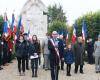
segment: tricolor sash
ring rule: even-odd
[[[51,38],[50,40],[51,42],[54,47],[56,54],[58,57],[59,58],[60,58],[58,49],[55,47],[55,44],[53,40]]]

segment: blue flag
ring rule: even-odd
[[[21,15],[18,23],[17,34],[16,32],[17,37],[18,37],[20,33],[20,29],[22,24],[21,21],[22,23],[22,17]]]
[[[13,13],[12,15],[12,18],[11,29],[13,32],[14,24],[15,18]]]
[[[28,33],[28,37],[30,34],[30,28],[29,26]]]
[[[22,20],[22,16],[21,15],[18,23],[18,28],[20,31],[20,28],[22,24],[21,25]]]
[[[83,28],[85,32],[85,36],[87,37],[87,26],[85,20],[83,20],[82,24],[82,28]]]
[[[4,35],[6,35],[7,37],[8,31],[8,23],[7,14],[5,12],[4,17],[4,30],[3,31]]]
[[[85,20],[83,20],[82,25],[82,38],[84,41],[87,36],[87,28]]]

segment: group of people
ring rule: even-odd
[[[66,65],[66,76],[71,76],[71,64],[75,63],[75,67],[74,72],[76,75],[78,72],[78,68],[79,70],[79,72],[82,74],[84,74],[83,65],[84,67],[84,60],[86,56],[85,55],[87,50],[88,59],[88,63],[91,64],[93,64],[94,63],[94,59],[95,57],[95,69],[96,73],[100,73],[100,36],[99,34],[98,39],[99,40],[95,41],[94,45],[91,39],[90,38],[88,42],[87,40],[87,45],[85,43],[82,39],[82,37],[78,37],[76,41],[77,42],[73,44],[69,42],[70,43],[66,43],[66,39],[64,39],[64,37],[62,35],[58,36],[58,34],[55,30],[54,32],[53,30],[52,35],[51,37],[47,35],[47,36],[44,40],[43,44],[44,52],[43,51],[44,55],[44,66],[45,70],[46,70],[50,69],[51,71],[51,80],[58,80],[59,70],[61,70],[59,69],[64,70],[64,62]],[[87,48],[85,47],[87,46]],[[79,68],[80,66],[80,69]]]
[[[32,77],[37,77],[38,75],[38,65],[40,65],[41,59],[41,49],[42,49],[44,61],[43,64],[43,68],[46,70],[51,70],[51,76],[52,80],[58,80],[59,69],[64,70],[64,63],[67,64],[66,70],[66,74],[67,76],[71,76],[70,72],[71,70],[71,65],[75,60],[75,73],[79,72],[78,71],[78,67],[80,66],[80,73],[84,74],[83,73],[83,69],[84,61],[83,56],[84,58],[84,52],[85,50],[83,42],[82,44],[82,40],[79,36],[77,43],[72,46],[72,45],[70,42],[67,46],[66,43],[66,38],[65,40],[61,34],[58,39],[58,35],[56,31],[53,31],[51,36],[47,34],[46,35],[45,39],[43,39],[42,46],[40,46],[40,42],[37,37],[36,35],[33,35],[31,40],[28,40],[27,38],[27,34],[20,34],[17,40],[16,41],[15,50],[18,63],[18,70],[20,75],[25,75],[25,70],[27,69],[28,71],[29,67],[28,65],[29,60],[28,59],[32,60],[31,61]]]
[[[32,74],[32,77],[37,77],[38,76],[37,74],[38,68],[38,64],[39,66],[41,62],[39,61],[41,61],[40,58],[41,49],[40,46],[40,41],[38,40],[36,35],[34,35],[32,36],[32,40],[28,40],[27,38],[27,34],[22,35],[24,34],[20,34],[16,42],[15,49],[17,59],[18,63],[18,70],[20,75],[25,75],[25,71],[26,69],[29,70],[29,63],[28,65],[29,61],[30,58],[31,62]]]
[[[10,38],[9,40],[7,39],[2,35],[0,35],[0,69],[1,70],[4,68],[2,67],[1,66],[8,66],[9,64],[7,63],[12,63],[12,57],[13,53],[12,55],[13,49],[13,42]]]
[[[74,61],[75,63],[75,75],[78,71],[78,67],[80,66],[80,73],[83,74],[84,72],[83,73],[84,58],[84,51],[85,53],[84,42],[83,44],[82,39],[80,36],[77,41],[73,46],[70,42],[68,45],[65,45],[63,44],[67,42],[63,40],[63,36],[61,35],[58,39],[58,35],[56,31],[53,31],[52,34],[52,39],[51,37],[48,41],[48,48],[50,55],[49,53],[50,64],[51,76],[52,80],[58,80],[58,76],[60,68],[62,71],[64,68],[64,62],[67,66],[66,67],[66,74],[67,76],[71,76],[71,65]],[[61,63],[61,67],[60,65]]]
[[[80,67],[79,73],[80,72],[82,74],[84,73],[83,68],[84,64],[84,60],[85,52],[87,50],[88,56],[88,62],[89,64],[93,64],[93,55],[95,58],[95,67],[96,73],[99,73],[100,71],[100,34],[98,37],[98,41],[97,41],[93,44],[91,42],[91,40],[89,40],[87,41],[87,45],[88,49],[86,49],[85,48],[85,44],[82,39],[82,37],[78,37],[76,41],[76,43],[72,44],[71,42],[67,43],[65,38],[61,35],[58,36],[58,35],[57,31],[53,31],[51,36],[47,34],[46,33],[46,37],[42,40],[42,44],[40,46],[40,41],[35,34],[34,36],[33,34],[32,39],[29,39],[27,34],[26,33],[22,34],[20,34],[16,41],[15,46],[15,50],[16,56],[18,63],[18,67],[19,75],[25,75],[26,68],[28,71],[29,69],[29,58],[31,62],[32,77],[38,77],[38,68],[40,64],[41,66],[41,53],[43,53],[44,62],[43,63],[43,67],[46,71],[49,70],[51,71],[51,79],[54,80],[58,80],[59,70],[64,70],[64,64],[66,64],[66,76],[71,76],[71,64],[75,63],[75,67],[74,72],[76,75],[78,72],[78,68]],[[0,37],[0,63],[2,63],[4,65],[9,62],[11,62],[11,58],[13,45],[12,41],[6,41],[5,39],[1,39]],[[0,66],[0,70],[2,69]],[[91,46],[92,45],[95,45],[93,46],[95,47]],[[92,57],[91,55],[92,53]]]

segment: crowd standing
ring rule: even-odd
[[[43,59],[44,57],[43,65],[43,69],[46,71],[50,70],[51,74],[51,80],[58,80],[59,78],[59,70],[67,71],[66,72],[66,76],[71,76],[71,64],[73,64],[74,62],[75,66],[74,73],[76,74],[78,73],[78,69],[80,68],[79,72],[82,74],[84,74],[84,58],[87,51],[88,64],[93,64],[95,58],[95,69],[96,73],[100,73],[100,35],[98,36],[98,40],[93,43],[91,38],[86,41],[86,43],[82,41],[82,37],[78,37],[75,43],[73,44],[72,45],[71,41],[68,43],[65,38],[61,35],[58,36],[58,35],[57,31],[53,31],[52,34],[53,35],[50,35],[47,33],[45,38],[41,41],[38,38],[37,35],[33,35],[31,40],[29,38],[27,33],[21,34],[18,37],[15,43],[11,40],[7,40],[2,36],[0,34],[0,70],[4,69],[3,68],[2,65],[4,66],[8,66],[9,64],[7,63],[12,63],[13,48],[13,44],[15,44],[15,53],[16,58],[18,63],[17,68],[18,66],[18,71],[20,76],[25,76],[25,72],[26,70],[30,70],[29,63],[29,61],[31,61],[31,65],[32,77],[38,77],[38,67],[41,66],[41,53],[43,53]],[[64,64],[66,64],[66,69],[64,69]],[[41,42],[43,43],[41,45],[40,41]],[[87,43],[87,47],[85,47],[86,45]]]

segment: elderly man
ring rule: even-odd
[[[48,33],[47,33],[45,38],[42,43],[42,47],[44,60],[44,66],[43,66],[45,70],[49,70],[50,69],[50,65],[49,54],[50,53],[48,49],[48,43],[49,37]]]
[[[77,41],[75,45],[74,43],[73,50],[74,50],[75,64],[75,73],[79,72],[78,71],[78,67],[80,66],[80,73],[84,74],[83,73],[83,71],[84,59],[83,60],[85,50],[83,49],[85,49],[84,46],[83,41],[82,43],[82,38],[80,36],[78,39],[78,43]]]
[[[48,48],[50,51],[50,61],[51,75],[51,79],[54,80],[58,80],[59,66],[60,55],[59,52],[58,48],[59,46],[58,47],[59,42],[57,38],[58,36],[57,32],[55,31],[53,31],[52,33],[52,37],[48,42],[48,46],[49,44]]]
[[[96,73],[100,72],[100,35],[99,33],[98,39],[99,40],[95,42],[94,46],[94,50],[95,62],[95,67]]]

